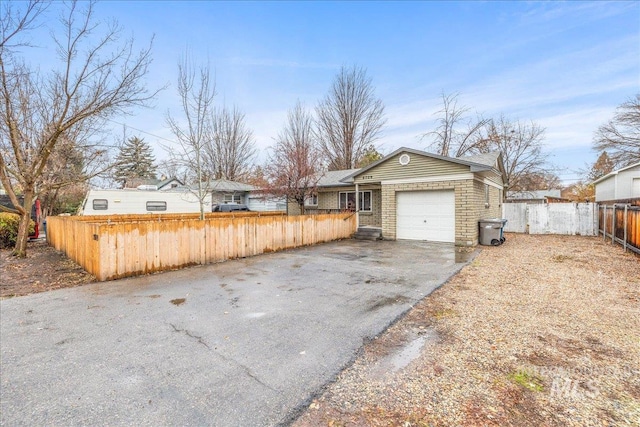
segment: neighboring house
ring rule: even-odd
[[[507,192],[506,203],[524,203],[541,204],[565,202],[569,201],[561,196],[562,189],[552,189],[550,190],[542,190],[520,191],[511,191]]]
[[[629,203],[640,204],[640,162],[612,172],[594,181],[593,184],[595,187],[595,201],[598,203],[615,202],[620,203]]]
[[[248,184],[222,179],[217,180],[212,180],[207,183],[206,186],[212,193],[212,205],[233,203],[238,204],[247,204],[249,193],[256,190],[256,187]]]
[[[261,193],[258,188],[252,185],[244,183],[222,179],[209,181],[208,186],[212,194],[212,206],[223,204],[243,204],[248,206],[249,210],[254,211],[286,211],[286,204],[284,198],[275,197]]]
[[[365,168],[359,169],[327,172],[318,184],[317,197],[310,198],[306,204],[306,210],[356,210],[359,226],[379,227],[384,239],[407,239],[454,243],[460,246],[475,246],[478,242],[478,220],[500,217],[506,177],[501,154],[493,153],[457,158],[446,157],[408,148],[401,148]],[[295,205],[289,204],[290,214],[294,213]]]
[[[138,189],[124,188],[126,189],[89,190],[81,208],[80,215],[140,214],[149,213],[200,213],[200,204],[196,195],[185,189],[179,190],[173,189],[161,191],[142,186]],[[211,212],[211,199],[209,195],[205,200],[205,212]]]
[[[174,177],[175,178],[152,179],[148,179],[136,178],[128,180],[125,184],[125,188],[133,188],[137,189],[142,186],[148,190],[154,190],[165,191],[177,188],[185,185],[181,181]]]

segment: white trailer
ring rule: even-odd
[[[197,195],[187,190],[173,190],[161,191],[139,188],[141,189],[125,189],[89,190],[81,208],[80,215],[138,214],[152,213],[200,213],[200,205]],[[209,193],[204,200],[205,212],[211,212],[211,196]]]

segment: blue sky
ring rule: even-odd
[[[177,62],[188,48],[194,61],[209,62],[215,71],[219,104],[236,105],[245,112],[260,152],[258,162],[265,161],[265,152],[284,123],[287,111],[299,99],[311,108],[324,96],[341,65],[357,65],[365,67],[386,107],[388,123],[378,144],[386,154],[401,146],[423,149],[427,146],[418,136],[435,128],[434,114],[440,107],[440,93],[460,92],[459,101],[490,118],[503,114],[512,119],[532,120],[546,128],[545,146],[562,179],[568,183],[577,177],[574,172],[597,157],[590,147],[594,130],[613,115],[616,106],[640,91],[640,2],[229,2],[149,2],[102,2],[96,7],[99,19],[115,18],[141,44],[155,35],[152,70],[148,78],[149,88],[171,85],[159,95],[154,108],[136,111],[134,116],[114,119],[149,134],[134,131],[154,146],[158,159],[165,157],[158,137],[173,139],[163,120],[167,110],[179,114],[175,85]]]

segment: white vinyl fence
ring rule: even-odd
[[[591,203],[561,203],[539,204],[515,203],[504,203],[503,208],[503,218],[508,220],[504,231],[534,234],[552,234],[598,236],[598,213],[597,204]]]

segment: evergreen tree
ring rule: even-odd
[[[149,145],[141,138],[133,137],[125,141],[118,154],[114,171],[114,179],[124,188],[130,180],[143,179],[156,179],[156,173],[155,158]]]

